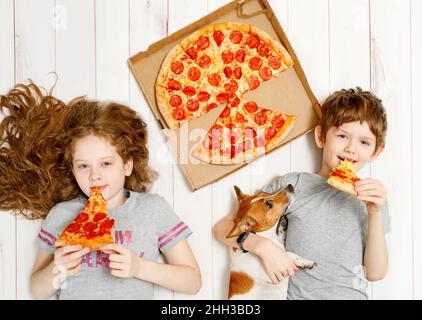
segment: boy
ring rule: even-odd
[[[387,125],[386,115],[380,99],[358,87],[357,89],[341,90],[334,93],[322,104],[322,117],[314,132],[316,144],[323,152],[321,168],[318,174],[306,173],[289,173],[279,178],[274,183],[264,187],[263,192],[272,193],[289,184],[294,185],[296,197],[294,201],[287,209],[286,214],[288,221],[286,249],[310,260],[317,262],[318,266],[310,270],[298,270],[286,253],[269,240],[252,233],[248,233],[242,237],[242,247],[260,257],[267,273],[273,282],[277,283],[287,276],[294,276],[289,279],[288,299],[367,299],[366,289],[368,281],[376,281],[385,277],[388,267],[388,254],[384,234],[391,229],[386,200],[386,189],[382,183],[374,179],[363,179],[355,183],[357,196],[343,192],[330,186],[326,181],[331,170],[338,165],[341,159],[347,158],[352,159],[358,171],[366,164],[375,160],[384,148]],[[234,213],[217,222],[214,228],[216,238],[230,247],[238,247],[236,238],[225,239],[233,224]]]

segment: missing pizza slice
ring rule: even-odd
[[[101,245],[105,244],[114,243],[113,228],[116,220],[110,218],[107,213],[106,202],[101,193],[100,188],[93,188],[90,196],[84,208],[74,220],[64,229],[59,238],[55,243],[56,247],[71,245],[81,245],[92,250],[97,250]]]
[[[352,161],[348,159],[343,159],[338,166],[333,169],[328,178],[327,183],[336,188],[342,191],[350,193],[354,195],[358,195],[355,189],[354,183],[360,180],[357,176],[355,167]]]

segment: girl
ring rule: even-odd
[[[37,257],[31,277],[31,292],[34,298],[43,299],[56,295],[61,299],[153,299],[153,284],[194,295],[201,288],[201,278],[199,268],[186,238],[191,234],[191,230],[177,216],[162,197],[146,192],[156,175],[148,166],[147,131],[144,121],[131,108],[115,103],[103,103],[77,98],[66,104],[48,94],[44,94],[34,83],[28,85],[18,85],[0,100],[0,110],[6,109],[9,113],[0,124],[0,209],[16,211],[29,219],[45,219],[37,240],[39,247]],[[115,220],[115,244],[105,245],[95,252],[77,245],[54,248],[55,241],[63,230],[79,213],[84,206],[94,186],[101,187],[102,193],[107,202],[108,215]],[[164,255],[167,264],[156,262],[160,253]]]

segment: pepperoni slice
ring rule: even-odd
[[[220,117],[225,118],[229,116],[230,114],[230,109],[229,107],[225,107],[225,108],[221,114]]]
[[[209,44],[210,44],[209,40],[210,39],[206,36],[201,35],[198,39],[197,41],[197,45],[199,50],[203,50],[207,48],[208,48]]]
[[[263,113],[262,109],[260,112],[256,113],[254,117],[254,121],[259,125],[263,125],[265,124],[267,120],[267,116],[266,115],[264,111]]]
[[[176,107],[182,104],[182,98],[178,95],[174,95],[170,97],[170,101],[169,101],[171,106]]]
[[[199,79],[201,75],[201,71],[196,67],[191,67],[188,71],[188,78],[193,81],[195,81]]]
[[[84,222],[88,220],[89,218],[88,214],[84,212],[82,212],[75,220],[75,222],[79,224]]]
[[[261,58],[257,57],[254,57],[250,59],[248,64],[250,69],[255,70],[259,70],[260,66],[261,68],[262,62]]]
[[[173,73],[178,74],[182,73],[184,69],[183,63],[182,63],[178,61],[173,61],[171,65],[171,69]]]
[[[224,39],[224,33],[221,31],[219,30],[215,30],[213,34],[213,38],[217,45],[220,47]]]
[[[198,93],[197,97],[200,102],[204,102],[209,100],[210,96],[210,94],[209,93],[205,91],[202,91]]]
[[[250,113],[253,113],[257,111],[258,107],[256,103],[252,101],[249,101],[244,104],[244,108]]]
[[[211,103],[207,105],[206,110],[207,112],[217,107],[217,104],[215,103]]]
[[[245,50],[241,49],[239,49],[235,54],[235,58],[238,62],[243,63],[245,60],[246,53]]]
[[[83,230],[87,232],[91,232],[95,230],[97,228],[97,224],[93,222],[89,222],[87,223],[83,226]]]
[[[224,89],[228,92],[232,93],[233,94],[237,91],[238,87],[238,85],[236,81],[232,80],[229,81],[229,82],[224,85]]]
[[[272,56],[268,58],[268,64],[271,68],[275,70],[280,68],[281,66],[281,61],[280,57],[276,56]]]
[[[240,99],[236,97],[234,97],[231,101],[231,106],[233,107],[237,107],[240,103]]]
[[[239,80],[242,76],[242,71],[241,67],[237,66],[239,67],[235,67],[234,72],[234,74],[235,78]]]
[[[233,71],[230,67],[226,66],[225,68],[224,66],[224,73],[226,77],[226,78],[230,78],[233,73]]]
[[[256,130],[255,129],[251,127],[247,127],[246,129],[245,127],[245,138],[251,138],[255,139],[257,136]]]
[[[197,99],[189,99],[186,104],[186,106],[189,111],[193,112],[199,109],[199,103]]]
[[[228,64],[232,62],[234,58],[234,54],[229,50],[224,50],[222,53],[222,59],[225,64]]]
[[[93,221],[96,222],[100,221],[106,218],[108,216],[104,213],[100,212],[101,213],[98,213],[94,216]]]
[[[265,131],[265,138],[267,141],[271,139],[276,135],[277,131],[278,130],[274,127],[272,126],[268,128]]]
[[[236,113],[236,122],[241,123],[247,122],[246,121],[246,120],[244,116],[240,113],[238,113],[240,112]]]
[[[178,120],[182,120],[185,119],[185,113],[183,109],[184,108],[179,107],[177,108],[173,111],[173,115],[174,119]]]
[[[207,68],[211,63],[211,58],[207,55],[202,55],[200,58],[198,63],[201,68]]]
[[[229,37],[231,41],[233,44],[237,44],[240,43],[243,37],[243,36],[242,32],[238,31],[239,30],[235,30],[231,32]]]
[[[272,77],[272,72],[270,68],[268,67],[263,67],[259,70],[259,74],[261,78],[265,81],[270,80]]]
[[[70,233],[74,233],[79,232],[80,228],[80,225],[77,223],[73,223],[68,226],[67,226],[65,230]]]
[[[214,73],[208,76],[208,81],[211,85],[216,86],[218,86],[221,80],[221,76],[217,73]]]
[[[247,79],[248,84],[250,89],[253,90],[257,88],[258,86],[259,88],[260,83],[259,79],[254,75],[253,75]]]
[[[260,40],[258,36],[254,34],[252,34],[248,37],[247,41],[247,45],[251,48],[257,48],[259,46],[260,42]]]
[[[278,114],[279,115],[275,115],[272,121],[272,125],[276,128],[278,129],[282,127],[284,125],[285,121],[282,116]]]
[[[219,103],[224,103],[228,102],[228,98],[229,98],[227,93],[225,92],[218,94],[216,98]]]
[[[266,44],[262,43],[258,46],[257,52],[258,50],[259,55],[264,56],[262,57],[267,57],[269,55],[270,49]]]
[[[169,79],[168,85],[168,89],[173,90],[180,90],[182,87],[180,83],[178,81],[171,79],[170,81]]]
[[[192,96],[196,94],[196,89],[192,86],[185,86],[187,87],[183,88],[183,93],[188,96]]]
[[[198,55],[197,51],[194,47],[190,47],[190,48],[186,50],[186,52],[189,56],[190,58],[194,60],[196,59]]]

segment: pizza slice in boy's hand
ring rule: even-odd
[[[57,247],[69,245],[81,245],[96,251],[102,244],[114,243],[113,228],[115,223],[114,219],[110,219],[107,213],[106,202],[101,193],[100,188],[93,188],[92,193],[87,202],[83,210],[79,214],[63,231],[59,238],[55,243]]]
[[[328,178],[327,183],[336,188],[342,191],[357,195],[357,193],[355,190],[354,183],[360,180],[357,176],[355,167],[352,161],[345,159],[340,162],[339,166],[335,167],[330,174]]]

